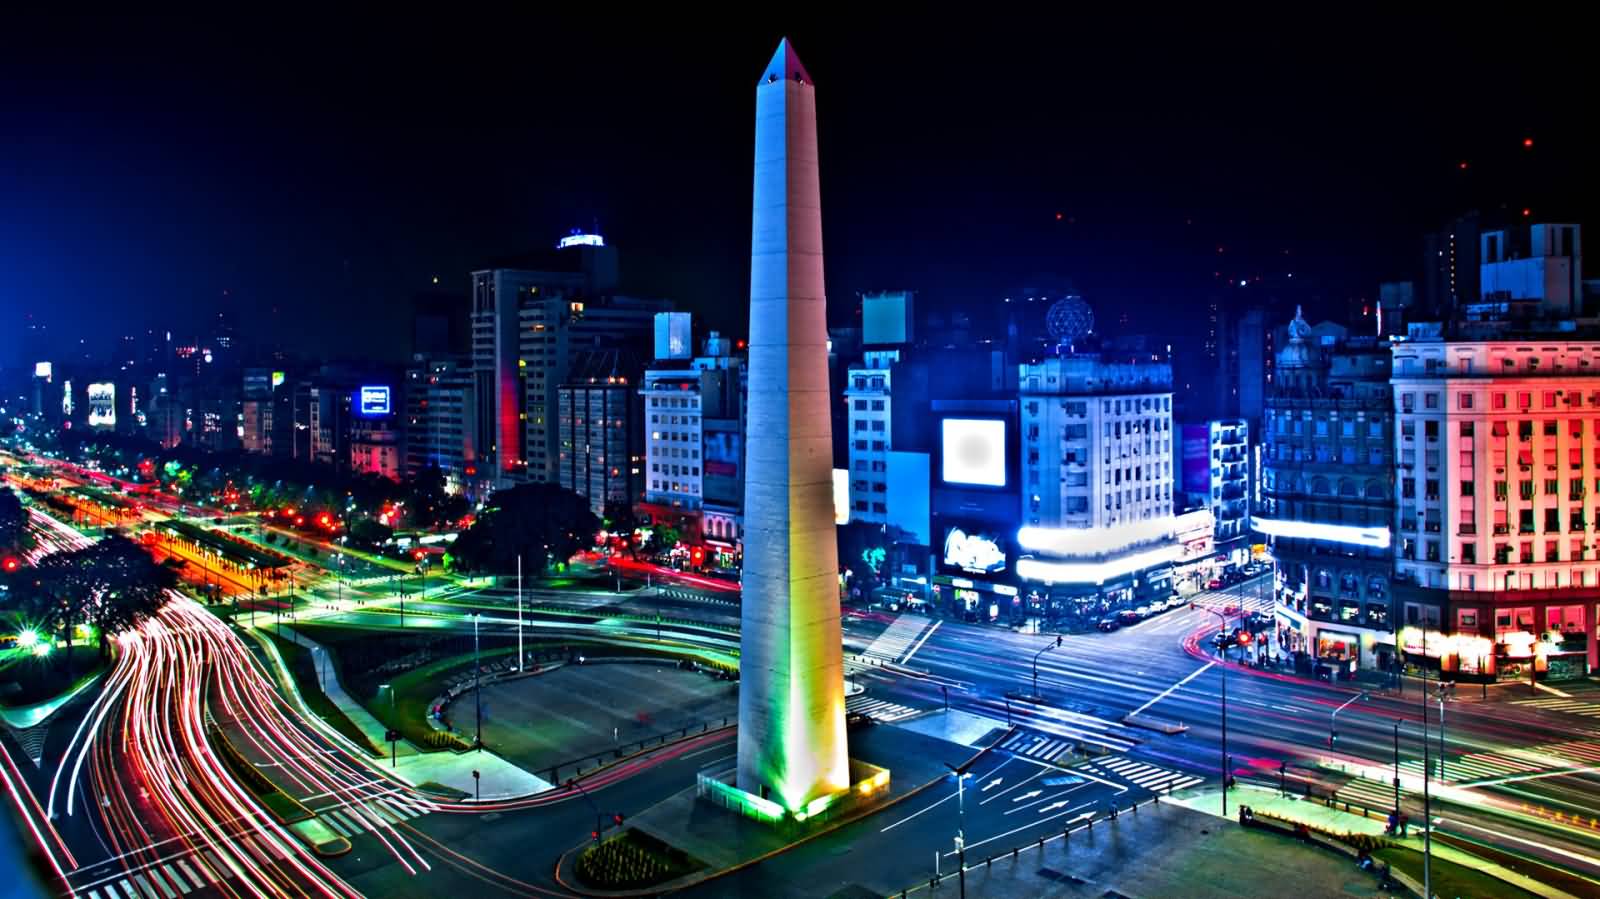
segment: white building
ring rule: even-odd
[[[1113,602],[1170,593],[1170,563],[1178,555],[1173,518],[1174,458],[1170,364],[1155,362],[1107,362],[1094,355],[1065,355],[1020,367],[1022,505],[1017,572],[1023,579],[1055,585],[1076,596],[1094,592]]]
[[[848,369],[845,396],[847,405],[848,455],[850,478],[850,516],[852,520],[884,524],[888,521],[888,470],[889,454],[892,449],[891,428],[891,408],[892,366],[899,358],[899,350],[868,350],[861,363]]]

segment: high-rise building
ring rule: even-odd
[[[645,431],[641,516],[652,523],[668,524],[679,531],[684,551],[717,567],[732,567],[741,554],[744,498],[743,489],[747,373],[744,359],[735,355],[730,341],[713,331],[705,342],[705,353],[688,362],[686,367],[653,367],[644,373],[640,391],[643,398]]]
[[[1108,361],[1093,353],[1067,354],[1020,366],[1022,482],[1017,574],[1038,586],[1051,607],[1165,597],[1171,593],[1170,564],[1177,555],[1174,533],[1174,441],[1171,368],[1167,362]]]
[[[653,315],[669,309],[668,302],[617,296],[617,253],[597,235],[576,235],[563,239],[558,249],[532,260],[539,268],[492,268],[472,273],[472,357],[477,383],[478,448],[482,457],[493,462],[494,483],[558,482],[559,436],[556,420],[558,386],[569,377],[577,352],[603,348],[644,343],[650,339]]]
[[[640,496],[645,462],[643,408],[637,384],[639,365],[632,356],[611,349],[579,356],[571,376],[558,388],[559,484],[587,498],[595,515],[604,518],[609,507],[631,508]]]
[[[888,462],[891,449],[891,382],[893,364],[899,360],[900,350],[867,350],[861,363],[850,367],[847,372],[847,386],[844,392],[847,408],[847,416],[850,519],[854,521],[886,523],[888,519]]]
[[[1276,377],[1267,398],[1264,423],[1261,504],[1252,514],[1253,528],[1269,540],[1276,563],[1276,638],[1280,647],[1309,665],[1321,661],[1348,674],[1351,664],[1384,667],[1393,656],[1391,564],[1391,523],[1395,506],[1393,481],[1394,417],[1388,392],[1389,360],[1385,344],[1372,337],[1317,341],[1312,326],[1297,314],[1276,360]]]
[[[475,398],[477,380],[468,361],[463,358],[434,358],[418,354],[406,372],[405,469],[408,477],[415,477],[426,468],[437,467],[445,475],[446,490],[474,496],[479,482],[476,416],[478,408]]]

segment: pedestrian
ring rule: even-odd
[[[1396,832],[1398,824],[1398,816],[1396,811],[1391,811],[1387,817],[1387,823],[1385,833],[1387,835],[1392,835]]]
[[[1401,814],[1399,819],[1400,837],[1406,837],[1408,833],[1409,820],[1409,816],[1405,814]]]

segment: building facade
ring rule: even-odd
[[[1102,605],[1169,596],[1172,590],[1171,563],[1179,553],[1173,540],[1174,440],[1171,367],[1165,362],[1111,361],[1092,354],[1068,354],[1019,367],[1022,526],[1017,533],[1019,577],[1042,587],[1050,605],[1098,603]]]
[[[405,468],[409,478],[430,467],[438,467],[444,475],[447,491],[476,496],[480,477],[476,447],[477,429],[476,377],[465,359],[417,357],[406,371]]]
[[[1394,345],[1393,392],[1399,420],[1398,446],[1401,498],[1395,525],[1400,539],[1397,574],[1412,587],[1400,610],[1407,655],[1467,675],[1527,678],[1529,666],[1571,676],[1596,667],[1596,626],[1600,618],[1600,558],[1595,551],[1600,498],[1600,341],[1576,341],[1552,334],[1519,338],[1410,340]]]
[[[1297,314],[1288,331],[1288,342],[1278,354],[1275,381],[1268,395],[1264,426],[1262,507],[1253,515],[1254,529],[1268,539],[1276,563],[1274,604],[1277,645],[1305,670],[1319,663],[1348,676],[1357,666],[1388,668],[1394,656],[1392,601],[1392,526],[1395,513],[1393,478],[1395,426],[1388,388],[1390,366],[1386,347],[1369,337],[1314,344],[1311,327]]]
[[[640,498],[645,466],[643,408],[632,365],[617,353],[607,352],[579,362],[573,376],[558,388],[559,484],[587,498],[596,517],[605,518],[608,507],[629,508]]]

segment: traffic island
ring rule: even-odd
[[[576,877],[587,887],[605,890],[635,890],[657,886],[686,877],[703,868],[704,863],[632,827],[582,851],[574,865]]]

